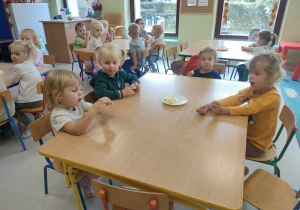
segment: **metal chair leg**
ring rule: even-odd
[[[24,150],[28,150],[27,149],[24,142],[22,137],[16,124],[13,119],[12,122],[17,133],[22,145]]]
[[[10,121],[8,122],[13,136],[14,136],[14,133],[13,128]]]
[[[109,181],[110,185],[113,185],[112,180],[110,178]]]
[[[86,204],[83,196],[81,188],[79,182],[76,182],[76,184],[78,191],[81,202],[84,210],[87,210]]]

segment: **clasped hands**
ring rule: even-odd
[[[209,111],[215,114],[221,114],[222,109],[221,105],[218,101],[214,101],[210,103],[205,105],[196,107],[196,113],[197,111],[200,115],[204,115],[208,113]]]

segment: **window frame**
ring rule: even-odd
[[[180,0],[177,0],[176,17],[176,32],[174,33],[164,33],[165,36],[176,36],[176,37],[178,36],[179,20],[179,12],[180,4]],[[135,0],[130,0],[130,9],[131,17],[131,21],[133,24],[136,18],[135,15]]]
[[[216,20],[214,37],[220,39],[236,39],[247,40],[248,38],[248,36],[230,35],[221,35],[221,30],[222,18],[223,10],[224,0],[218,0],[217,11]],[[277,15],[274,27],[273,33],[274,33],[278,36],[280,32],[281,26],[283,19],[286,6],[287,2],[287,0],[280,0],[279,9],[278,7]]]

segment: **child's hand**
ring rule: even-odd
[[[133,84],[127,87],[123,90],[123,97],[132,96],[133,96],[138,92],[139,92],[140,87],[138,86],[140,85],[136,85],[136,83]]]
[[[90,31],[86,31],[86,37],[89,37],[90,35]]]
[[[105,97],[104,97],[102,98],[101,98],[96,102],[92,105],[91,110],[98,114],[99,114],[104,110],[105,110],[107,106],[112,105],[113,105],[113,103],[109,98]]]
[[[189,71],[187,74],[187,76],[193,76],[194,75],[194,71],[192,70],[193,71]]]
[[[246,46],[243,46],[242,45],[241,50],[245,50]]]
[[[209,107],[206,105],[202,106],[201,107],[199,106],[196,107],[196,113],[197,111],[200,115],[204,115],[207,114],[208,110],[209,112]]]
[[[135,86],[136,90],[135,88],[135,92],[139,92],[140,90],[140,85],[137,83],[133,83],[132,86]]]
[[[213,101],[211,104],[211,109],[210,107],[211,112],[215,113],[216,114],[221,114],[222,109],[221,108],[221,104],[217,101]]]

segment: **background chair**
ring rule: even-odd
[[[107,202],[112,203],[113,205],[113,209],[118,210],[134,209],[153,210],[153,209],[164,210],[168,209],[172,210],[174,207],[174,203],[169,201],[168,195],[162,193],[146,192],[126,189],[113,186],[103,183],[97,180],[92,180],[92,186],[97,197],[102,200],[103,204],[105,210],[108,210],[108,206]]]
[[[271,149],[260,157],[255,158],[251,157],[246,157],[246,159],[266,164],[270,165],[274,167],[274,174],[280,177],[280,170],[277,164],[281,159],[285,153],[287,149],[297,130],[296,126],[296,121],[295,117],[293,113],[287,105],[284,105],[280,114],[279,118],[282,123],[278,132],[273,142],[273,145]],[[287,134],[287,139],[285,144],[283,148],[278,157],[277,158],[275,144],[279,137],[284,127],[285,127]]]
[[[84,96],[84,101],[91,103],[95,103],[98,99],[97,95],[96,95],[95,91],[93,91]]]
[[[44,64],[51,64],[54,68],[55,66],[55,56],[53,55],[43,55]]]
[[[50,120],[51,113],[48,113],[32,123],[29,126],[33,139],[36,143],[38,140],[41,146],[43,142],[42,138],[52,131],[52,128]],[[48,194],[48,189],[47,170],[48,168],[57,171],[62,174],[64,174],[64,171],[63,166],[61,162],[56,160],[51,161],[48,157],[45,157],[46,160],[48,164],[44,166],[44,180],[45,194]],[[83,196],[79,183],[79,182],[82,178],[84,176],[84,172],[76,169],[74,169],[74,175],[76,180],[76,184],[83,207],[86,209],[86,205]]]
[[[17,114],[18,118],[18,125],[20,134],[22,134],[21,125],[20,117],[21,113],[25,113],[40,114],[44,115],[45,106],[44,91],[44,81],[40,81],[42,82],[37,83],[37,93],[43,95],[43,104],[40,106],[32,108],[26,108],[19,110]]]
[[[73,43],[69,43],[71,44],[68,44],[72,57],[73,61],[72,62],[72,72],[73,70],[73,64],[76,62],[80,62],[74,58],[73,47]]]
[[[7,90],[0,92],[1,98],[0,103],[0,107],[4,106],[5,108],[8,119],[9,120],[7,120],[0,122],[0,126],[5,125],[3,124],[9,123],[10,129],[11,127],[12,135],[14,135],[13,127],[14,127],[18,135],[20,141],[22,145],[24,150],[26,150],[26,147],[24,143],[23,139],[15,122],[11,117],[8,106],[8,102],[9,103],[13,101],[10,91],[11,90]]]
[[[222,63],[214,63],[213,68],[215,70],[221,75],[223,75],[223,79],[224,79],[226,71],[226,65]]]
[[[251,29],[248,36],[248,41],[255,42],[257,41],[257,35],[260,30],[261,29]]]
[[[151,68],[148,63],[147,65],[147,60],[147,56],[148,58],[149,56],[148,61],[151,59],[149,55],[150,55],[150,49],[144,49],[146,50],[139,51],[138,58],[140,58],[142,62],[144,58],[145,59],[145,63],[141,62],[141,64],[137,66],[136,71],[138,68],[139,73],[138,78],[140,78],[145,72],[146,74],[146,68],[150,69]]]
[[[77,57],[79,61],[79,66],[81,70],[80,75],[79,75],[82,79],[83,82],[83,72],[85,72],[88,76],[92,76],[93,78],[94,74],[93,73],[94,65],[93,61],[96,61],[96,57],[95,53],[91,52],[85,52],[81,51],[79,52],[80,51],[76,52]],[[84,61],[91,61],[92,65],[92,68],[87,67],[83,68]]]
[[[123,24],[124,19],[124,15],[120,13],[106,13],[104,14],[104,18],[109,24],[110,29],[111,27],[115,29],[116,29],[117,26],[122,26]],[[115,30],[115,35],[118,36],[124,37],[123,36],[123,31],[121,30],[117,30],[116,32]],[[112,37],[112,34],[111,35]]]
[[[188,46],[188,42],[187,41],[183,41],[180,45],[180,50],[181,52],[187,48]]]
[[[166,49],[165,53],[166,52],[167,67],[166,69],[165,64],[164,62],[165,73],[167,74],[168,70],[171,70],[170,66],[169,59],[170,56],[174,56],[174,60],[176,60],[177,48],[178,47],[173,47]]]
[[[252,174],[247,179],[244,184],[244,190],[243,199],[256,207],[260,209],[271,210],[275,209],[278,210],[285,210],[290,209],[299,210],[300,206],[300,201],[298,202],[299,197],[300,199],[300,190],[297,195],[292,187],[287,183],[283,180],[272,174],[262,169],[258,169]],[[298,208],[293,208],[298,204]]]
[[[165,64],[163,59],[165,48],[162,49],[162,51],[161,57],[159,56],[160,52],[159,54],[160,50],[161,50],[159,45],[156,46],[156,51],[159,53],[157,54],[155,59],[154,62],[156,64],[158,72],[159,74],[159,67],[157,62],[158,60],[162,60],[165,67]]]

